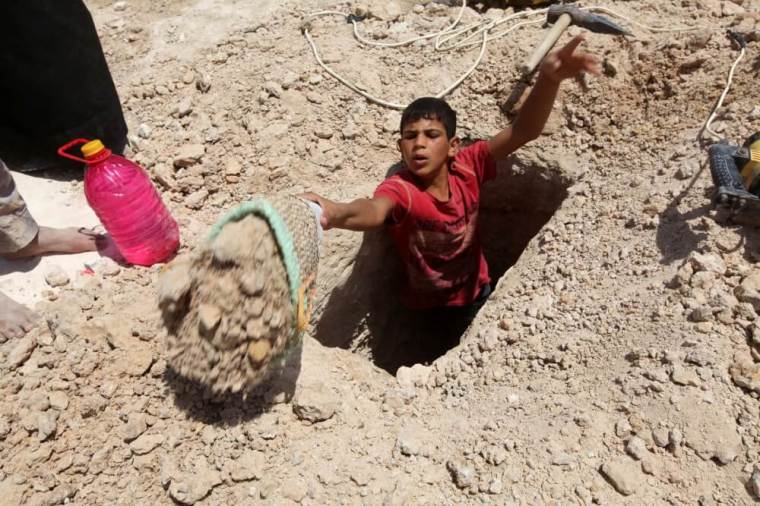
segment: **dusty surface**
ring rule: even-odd
[[[395,377],[374,366],[371,342],[386,326],[369,314],[395,299],[381,284],[392,284],[392,261],[379,238],[344,232],[328,232],[320,268],[319,340],[351,349],[330,348],[307,336],[299,358],[248,398],[207,399],[167,371],[155,284],[160,268],[97,269],[81,289],[59,287],[39,309],[47,323],[23,340],[2,344],[3,372],[0,381],[0,494],[10,504],[172,504],[290,504],[753,504],[760,489],[760,275],[757,231],[725,224],[709,207],[710,176],[698,169],[706,154],[694,141],[736,54],[721,31],[658,35],[639,30],[636,41],[590,36],[586,46],[605,59],[606,76],[590,81],[588,93],[566,84],[544,136],[504,166],[500,180],[486,190],[492,236],[527,238],[526,227],[538,232],[511,269],[503,258],[518,256],[505,240],[488,258],[504,276],[460,344],[432,365],[399,369]],[[313,189],[338,199],[369,194],[398,156],[393,143],[398,114],[369,104],[319,70],[299,31],[302,13],[337,5],[326,2],[135,1],[90,3],[125,107],[134,142],[130,157],[147,166],[182,226],[185,244],[195,244],[222,211],[253,193]],[[313,29],[328,62],[381,96],[397,100],[438,90],[474,61],[473,51],[441,55],[418,47],[397,50],[358,49],[345,22],[327,19]],[[470,139],[494,133],[508,121],[501,109],[517,80],[517,68],[540,35],[535,27],[491,44],[480,69],[449,98],[460,115],[460,133]],[[757,0],[602,1],[646,24],[757,27]],[[735,142],[760,128],[758,101],[758,42],[752,42],[716,127]],[[389,20],[366,21],[364,29],[388,36],[443,27],[457,11],[431,3],[415,13],[405,1],[395,22],[386,2],[369,4]],[[511,180],[524,192],[508,193]]]

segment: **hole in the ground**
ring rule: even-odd
[[[417,312],[406,309],[399,301],[402,279],[402,267],[392,244],[383,231],[365,233],[349,277],[330,293],[319,312],[314,335],[323,345],[348,349],[368,357],[379,367],[393,374],[401,366],[432,362],[457,344],[477,312],[458,315],[454,320],[448,319],[444,325],[428,312]],[[499,166],[499,176],[484,187],[480,213],[480,231],[493,285],[514,265],[530,241],[547,222],[565,199],[570,181],[555,171],[541,166],[525,166],[511,159]]]

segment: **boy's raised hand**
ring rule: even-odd
[[[601,65],[598,59],[591,54],[576,50],[585,39],[585,35],[578,35],[560,49],[547,54],[543,61],[540,69],[540,73],[552,80],[558,83],[564,79],[575,78],[584,87],[583,75],[587,72],[596,75],[601,75]]]

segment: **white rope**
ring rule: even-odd
[[[720,97],[703,127],[699,135],[700,140],[704,131],[705,131],[712,135],[716,138],[721,139],[720,135],[711,129],[711,125],[723,103],[731,87],[735,70],[745,55],[746,49],[742,47],[739,55],[732,65],[727,79],[727,83]]]
[[[439,31],[396,42],[379,42],[360,35],[357,19],[349,18],[352,23],[354,37],[361,44],[372,47],[387,48],[396,48],[405,46],[424,40],[435,39],[434,47],[436,51],[451,51],[459,49],[468,49],[480,45],[480,51],[473,65],[449,86],[433,96],[442,98],[450,93],[460,85],[475,71],[482,61],[488,42],[504,37],[516,29],[526,26],[542,23],[543,19],[519,22],[498,33],[491,33],[496,27],[509,22],[524,18],[546,14],[548,8],[524,11],[490,21],[481,21],[465,26],[459,27],[467,5],[467,0],[463,0],[454,22]],[[339,16],[346,19],[345,12],[329,11],[314,12],[308,16],[302,26],[302,30],[318,64],[330,75],[353,91],[370,101],[384,107],[401,110],[407,106],[378,98],[368,93],[357,84],[353,83],[325,64],[311,35],[310,30],[312,21],[319,17],[328,16]],[[655,33],[692,31],[701,29],[714,30],[722,30],[724,27],[716,28],[697,26],[673,28],[653,27],[635,21],[611,9],[601,6],[581,7],[588,11],[605,13],[623,20],[631,24]],[[480,41],[473,41],[478,35],[482,36]]]

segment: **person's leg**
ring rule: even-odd
[[[11,299],[0,291],[0,342],[4,342],[10,339],[23,337],[35,324],[37,316],[34,312]]]
[[[27,208],[26,204],[17,190],[11,174],[2,160],[0,160],[0,256],[5,256],[17,252],[32,243],[39,234],[39,227]]]
[[[30,214],[23,200],[16,190],[13,180],[4,163],[0,159],[0,255],[11,252],[15,252],[31,243],[38,235],[39,229],[35,221]],[[21,337],[33,326],[37,316],[27,308],[19,304],[0,292],[0,341]]]
[[[49,253],[77,253],[97,250],[102,236],[88,229],[75,227],[63,228],[40,227],[31,215],[22,197],[18,192],[10,172],[5,164],[0,159],[0,257],[7,259],[16,259],[33,257]]]

